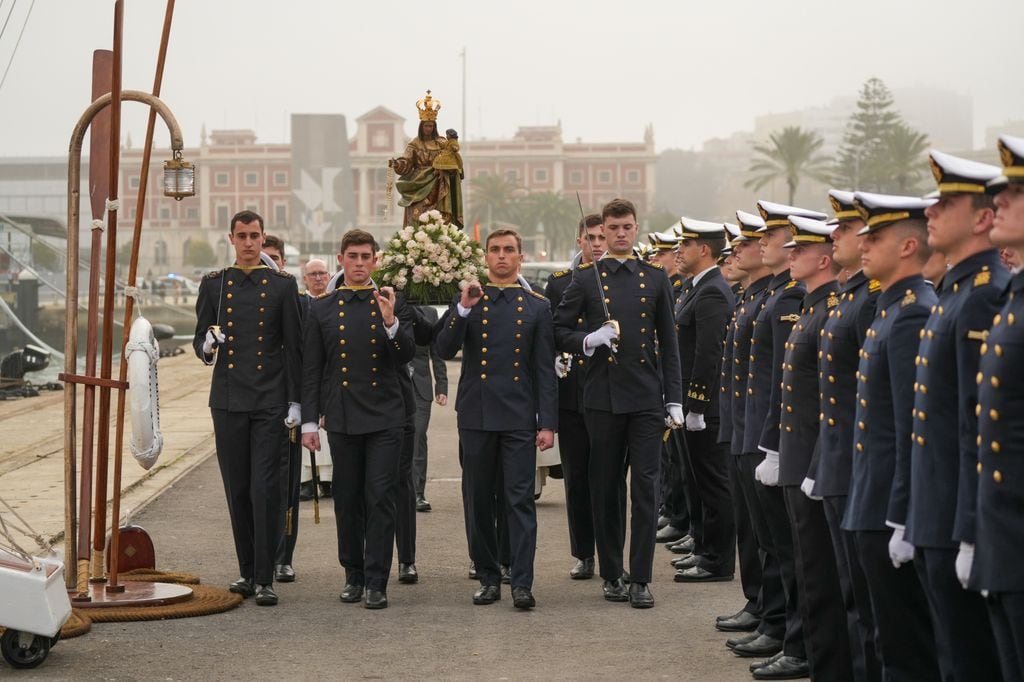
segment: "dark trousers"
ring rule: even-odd
[[[594,526],[589,483],[590,445],[583,414],[573,410],[559,410],[558,440],[566,497],[566,506],[571,552],[573,556],[579,559],[589,559],[594,557],[595,549]]]
[[[424,497],[428,462],[428,442],[427,433],[431,415],[432,400],[423,400],[417,397],[415,401],[416,405],[413,465],[413,484],[416,497]]]
[[[398,467],[398,484],[396,500],[396,539],[398,562],[403,563],[416,563],[416,496],[413,478],[413,464],[415,440],[415,413],[411,412],[407,416],[402,432],[402,444]]]
[[[876,648],[883,667],[883,679],[889,682],[940,680],[935,646],[927,601],[914,567],[906,564],[895,569],[889,555],[888,543],[892,533],[889,529],[882,531],[855,531],[856,554],[867,582],[876,628]]]
[[[736,525],[729,485],[728,469],[730,456],[723,444],[717,443],[718,419],[711,416],[705,430],[679,432],[685,439],[686,448],[683,461],[689,483],[688,493],[692,501],[691,508],[701,510],[695,513],[701,520],[700,528],[694,527],[695,553],[699,555],[700,566],[711,573],[719,575],[732,575],[735,570],[736,548]]]
[[[812,679],[847,681],[854,679],[849,640],[844,636],[846,629],[846,615],[832,543],[822,502],[809,499],[798,486],[784,486],[783,491],[794,543],[794,556],[801,617],[804,628],[807,657]]]
[[[987,599],[987,606],[998,651],[1004,682],[1024,682],[1024,593],[1014,592],[992,593]]]
[[[917,548],[913,562],[929,605],[940,671],[944,680],[1000,680],[1000,671],[994,637],[984,600],[979,593],[963,589],[955,574],[956,549]]]
[[[297,538],[299,518],[299,497],[302,455],[303,451],[298,426],[295,430],[295,441],[292,443],[289,433],[287,463],[281,475],[285,505],[282,526],[283,530],[277,550],[275,563],[281,565],[291,565]],[[291,510],[289,524],[288,510]]]
[[[727,459],[730,490],[736,527],[740,577],[743,594],[747,601],[743,610],[760,617],[762,610],[762,566],[763,558],[756,539],[748,507],[740,479],[739,458],[730,454]]]
[[[631,523],[629,564],[631,581],[648,584],[652,578],[657,516],[660,453],[665,420],[660,409],[619,415],[599,410],[587,410],[585,419],[591,446],[590,486],[600,574],[605,580],[617,580],[623,575],[623,549],[625,537],[626,468],[630,469]]]
[[[878,682],[882,675],[881,662],[877,654],[875,643],[875,625],[867,582],[859,560],[853,533],[840,529],[848,498],[844,496],[826,497],[822,502],[831,539],[843,601],[846,612],[847,628],[854,679]]]
[[[763,453],[747,453],[736,456],[742,490],[749,512],[749,517],[762,558],[761,607],[761,622],[757,631],[783,641],[787,632],[786,592],[783,586],[779,560],[757,488],[763,486],[754,479],[754,470],[763,459]]]
[[[503,491],[503,477],[501,468],[497,466],[495,481],[495,508],[496,512],[494,521],[498,540],[498,558],[501,566],[510,566],[512,553],[505,504],[505,499]],[[463,496],[463,506],[467,545],[470,543],[470,520],[472,515],[467,505],[465,496]],[[464,455],[461,437],[458,444],[458,456],[460,468],[464,468]]]
[[[403,441],[403,428],[397,427],[367,434],[353,435],[329,431],[328,436],[334,463],[333,473],[334,505],[337,522],[339,562],[346,571],[346,581],[350,584],[364,584],[368,589],[385,590],[391,569],[395,536],[399,462]]]
[[[681,440],[684,436],[672,434],[668,441],[662,443],[661,470],[661,505],[662,514],[669,518],[669,525],[692,536],[702,535],[699,505],[694,505],[693,497],[690,493],[683,453]]]
[[[254,579],[255,584],[272,584],[275,558],[282,531],[283,488],[280,479],[288,455],[287,431],[283,423],[287,407],[275,408],[245,412],[232,412],[211,407],[218,461],[226,494],[240,576]]]
[[[496,505],[498,500],[497,485],[499,481],[504,495],[504,503],[511,547],[511,583],[513,587],[532,588],[534,558],[537,540],[537,524],[534,497],[536,466],[536,433],[532,430],[499,432],[459,429],[463,453],[463,471],[462,488],[471,557],[482,585],[499,585],[501,580]]]

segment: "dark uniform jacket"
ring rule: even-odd
[[[736,299],[727,327],[723,345],[723,352],[720,361],[719,386],[719,421],[718,442],[727,444],[731,442],[733,434],[732,417],[733,394],[731,380],[732,352],[734,341],[735,325],[738,312],[743,302],[742,291],[738,293],[733,289]]]
[[[976,471],[979,478],[975,533],[976,548],[970,587],[998,592],[1024,592],[1024,571],[1019,570],[1024,563],[1024,458],[1020,449],[1024,439],[1024,385],[1019,376],[1024,363],[1024,274],[1017,274],[1012,280],[1007,302],[996,317],[982,349],[978,377],[978,422],[980,445]]]
[[[914,398],[911,461],[911,476],[893,494],[902,503],[892,510],[891,522],[906,525],[906,539],[917,547],[955,547],[959,541],[974,542],[974,514],[978,482],[976,468],[978,459],[976,406],[978,387],[976,381],[981,347],[995,314],[999,311],[1010,275],[1001,264],[997,250],[989,249],[965,259],[953,267],[942,280],[937,303],[922,334],[916,364],[917,391]]]
[[[666,403],[682,403],[681,379],[678,349],[673,319],[673,296],[668,278],[660,267],[631,258],[621,261],[611,256],[598,260],[597,269],[601,283],[600,291],[590,263],[579,266],[555,314],[555,333],[557,349],[582,355],[585,335],[599,328],[605,319],[600,299],[605,298],[612,319],[617,320],[620,327],[617,362],[613,362],[608,346],[599,346],[587,363],[584,394],[585,408],[621,414],[663,409]],[[586,329],[577,329],[580,316],[586,320]]]
[[[937,298],[931,286],[919,274],[896,282],[878,296],[876,317],[868,329],[857,372],[857,387],[852,478],[848,501],[842,525],[843,529],[853,531],[884,531],[897,480],[909,475],[914,385],[914,362],[920,333]]]
[[[866,333],[875,316],[875,306],[879,289],[877,281],[869,280],[861,271],[849,279],[841,290],[837,307],[830,309],[821,334],[818,361],[818,391],[820,398],[820,417],[818,446],[806,476],[815,481],[814,494],[823,497],[840,497],[849,494],[852,460],[854,420],[857,384],[855,376],[860,358],[860,350],[866,339]]]
[[[448,389],[447,367],[444,360],[437,354],[436,347],[430,339],[432,335],[432,329],[438,320],[437,312],[430,306],[415,306],[409,305],[408,308],[416,308],[418,313],[422,316],[421,323],[414,327],[414,333],[416,337],[416,352],[411,364],[412,370],[412,381],[417,399],[424,401],[433,401],[436,395],[447,395]],[[426,339],[418,333],[421,328],[427,329]],[[427,343],[420,342],[427,339]],[[431,367],[433,371],[433,377],[431,373]]]
[[[678,273],[673,275],[669,278],[672,289],[674,301],[677,301],[682,294],[688,283],[689,279]]]
[[[312,304],[304,327],[303,382],[303,423],[316,422],[321,414],[325,416],[325,430],[353,435],[367,434],[400,426],[406,411],[406,397],[400,383],[400,374],[415,353],[412,325],[408,321],[403,294],[396,293],[395,314],[400,324],[394,338],[389,340],[371,287],[359,288],[342,286],[316,299]]]
[[[557,429],[558,388],[554,367],[555,351],[550,307],[547,299],[518,285],[497,286],[485,285],[483,298],[473,307],[465,318],[458,314],[455,300],[435,328],[435,341],[439,355],[450,360],[462,349],[462,368],[455,406],[459,428],[488,431]]]
[[[800,316],[784,345],[782,382],[783,386],[780,419],[780,471],[779,484],[785,486],[800,485],[808,474],[812,456],[817,451],[819,431],[818,394],[818,353],[822,330],[830,312],[838,306],[838,284],[834,281],[820,286],[804,297]]]
[[[768,292],[772,276],[768,275],[754,282],[745,290],[743,299],[738,309],[733,327],[732,347],[728,364],[731,378],[732,401],[731,416],[732,427],[731,452],[736,455],[747,453],[744,446],[746,419],[746,397],[754,390],[748,385],[749,375],[749,365],[754,321]]]
[[[690,282],[676,303],[675,317],[679,348],[682,382],[686,392],[684,411],[705,414],[710,418],[718,418],[719,399],[715,380],[719,374],[724,337],[728,320],[735,303],[731,289],[718,268],[714,267],[703,275],[695,285]]]
[[[746,401],[744,443],[743,453],[755,453],[761,451],[778,452],[781,397],[782,362],[785,350],[784,346],[791,330],[799,317],[800,306],[806,291],[800,283],[791,279],[788,269],[772,278],[765,297],[758,305],[758,311],[755,318],[750,350],[750,363]]]
[[[558,402],[560,410],[566,410],[582,414],[584,405],[583,395],[585,370],[587,358],[581,352],[572,356],[570,363],[571,368],[567,376],[558,380]],[[545,295],[549,302],[553,312],[560,303],[568,286],[572,282],[573,270],[565,270],[554,273],[549,277],[545,290]],[[586,330],[585,312],[577,319],[576,330]]]
[[[290,274],[261,266],[250,269],[234,266],[208,274],[201,282],[196,302],[197,323],[193,346],[198,357],[206,362],[202,349],[208,328],[218,323],[226,339],[217,351],[211,384],[209,407],[237,412],[286,407],[289,402],[300,403],[301,349],[301,333],[296,282]]]

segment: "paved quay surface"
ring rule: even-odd
[[[0,678],[42,679],[170,680],[419,678],[426,679],[636,679],[749,680],[748,659],[738,659],[723,646],[727,636],[712,629],[714,615],[733,612],[741,604],[739,581],[701,585],[674,584],[667,550],[657,549],[654,584],[655,609],[643,611],[602,600],[599,579],[572,582],[566,573],[571,566],[562,482],[549,480],[538,503],[539,531],[534,592],[539,606],[531,612],[514,611],[507,585],[498,604],[476,607],[470,602],[476,583],[466,578],[468,561],[462,514],[454,410],[435,406],[430,434],[430,465],[427,495],[435,511],[417,515],[419,584],[408,586],[391,581],[388,610],[372,611],[338,601],[344,575],[337,562],[334,515],[330,500],[321,503],[321,524],[313,525],[312,502],[302,502],[295,564],[298,582],[276,586],[282,603],[274,608],[258,607],[249,599],[238,609],[211,616],[155,622],[96,623],[88,635],[58,643],[42,667],[16,673],[0,661]],[[209,370],[188,355],[161,361],[163,422],[168,444],[160,463],[171,465],[133,489],[152,488],[136,500],[133,521],[147,529],[154,539],[159,569],[197,573],[206,584],[225,585],[237,577],[225,499],[215,459],[209,456],[211,429],[206,403]],[[0,406],[0,495],[10,502],[17,493],[22,514],[45,535],[62,529],[62,456],[59,451],[61,399],[58,395]],[[128,458],[125,462],[126,484],[143,469]],[[451,386],[457,386],[458,365],[449,363]],[[18,423],[17,446],[9,430]]]

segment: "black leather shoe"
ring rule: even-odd
[[[746,611],[741,611],[733,617],[717,621],[715,625],[716,629],[725,632],[751,632],[756,629],[760,621],[758,617]]]
[[[476,605],[489,605],[501,599],[501,590],[500,585],[483,585],[473,594],[473,603]]]
[[[333,486],[331,482],[320,482],[320,496],[326,498],[332,497],[333,493]]]
[[[632,582],[629,587],[628,594],[631,607],[639,609],[645,609],[654,607],[654,599],[646,583]]]
[[[687,536],[675,543],[668,545],[667,548],[671,553],[683,555],[694,553],[695,543],[692,537]]]
[[[747,634],[732,638],[726,640],[726,646],[731,650],[740,645],[748,644],[761,637],[761,633],[757,632],[752,632]]]
[[[500,569],[501,575],[501,584],[511,585],[511,570],[510,566],[501,565]]]
[[[366,589],[364,607],[367,609],[383,609],[388,607],[388,599],[385,591],[373,589]]]
[[[310,481],[300,484],[299,499],[302,501],[306,501],[314,499],[313,483]]]
[[[358,603],[362,598],[364,590],[364,586],[355,584],[346,584],[340,596],[341,603]]]
[[[294,582],[296,578],[295,572],[292,566],[288,564],[282,564],[275,567],[274,581],[283,583]]]
[[[752,671],[754,679],[775,680],[809,678],[809,665],[806,659],[799,658],[784,655],[773,662]]]
[[[772,663],[783,657],[785,655],[783,651],[781,651],[776,654],[770,658],[764,660],[752,662],[749,666],[749,670],[752,674],[756,670]]]
[[[758,637],[744,644],[738,644],[732,649],[735,654],[742,657],[752,658],[756,657],[767,658],[781,651],[783,643],[782,641],[761,633]]]
[[[629,601],[629,597],[626,586],[621,578],[614,581],[604,581],[603,588],[604,598],[609,601],[616,602],[624,602]]]
[[[686,583],[711,582],[721,582],[730,581],[734,578],[733,574],[722,575],[713,573],[699,566],[677,570],[674,579],[675,582]]]
[[[477,573],[475,563],[471,561],[469,566],[468,573],[468,578],[473,580],[477,579]]]
[[[624,571],[621,577],[622,580],[624,584],[628,585],[632,582],[630,574],[628,572]]]
[[[274,606],[278,604],[278,597],[270,585],[258,585],[255,594],[255,603],[260,606]]]
[[[422,496],[419,496],[416,501],[416,512],[430,512],[432,508],[431,504]]]
[[[736,613],[729,615],[724,615],[716,616],[716,622],[734,619],[740,616],[746,609],[742,609]]]
[[[585,559],[578,559],[576,563],[569,573],[571,579],[576,580],[584,580],[593,578],[596,570],[593,557]]]
[[[242,595],[245,598],[252,597],[255,593],[255,586],[251,578],[239,578],[239,579],[230,584],[228,588],[230,592]]]
[[[668,526],[671,520],[668,516],[659,515],[657,522],[657,526],[658,530],[660,530],[665,527]]]
[[[535,599],[530,590],[524,587],[514,587],[512,590],[513,604],[516,609],[530,609],[535,607],[536,603]]]
[[[677,569],[677,570],[693,568],[699,566],[699,556],[691,554],[687,556],[676,559],[671,562],[671,565]]]
[[[672,543],[680,540],[686,536],[685,532],[670,525],[668,525],[656,532],[656,543]]]
[[[411,563],[399,563],[398,572],[398,581],[403,584],[414,584],[418,582],[418,573],[415,564]]]

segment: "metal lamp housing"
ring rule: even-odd
[[[195,169],[193,164],[181,159],[180,153],[176,153],[175,158],[164,162],[164,196],[171,197],[179,201],[186,197],[191,197],[195,195]]]

